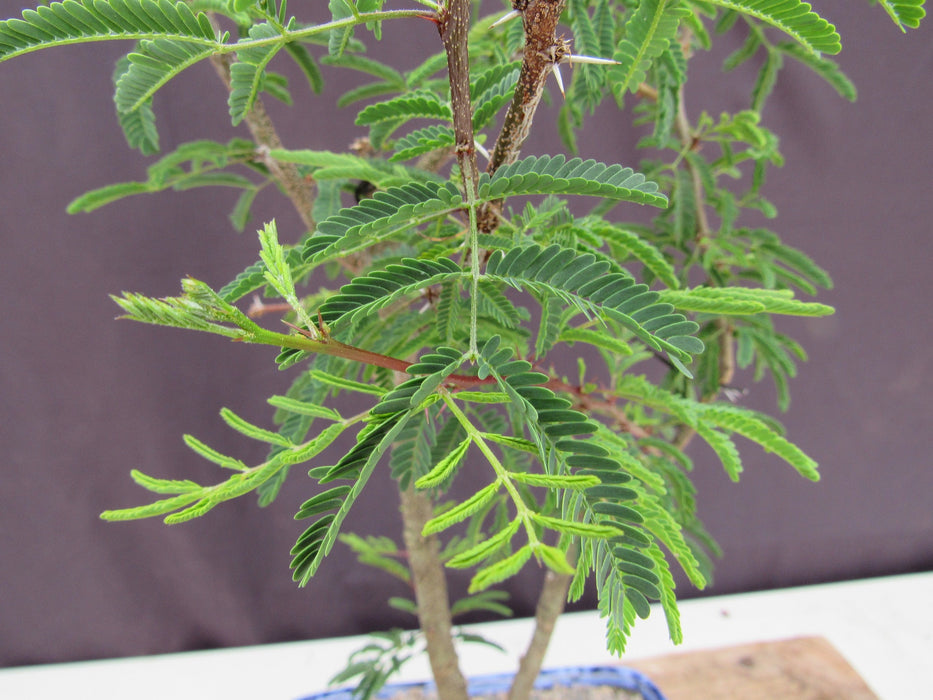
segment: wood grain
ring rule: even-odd
[[[805,637],[773,642],[761,643],[626,662],[629,666],[641,671],[652,679],[669,700],[879,700],[851,666],[828,641],[819,637]]]

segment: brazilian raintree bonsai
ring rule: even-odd
[[[160,87],[197,62],[209,61],[229,90],[229,118],[248,127],[248,139],[188,142],[150,164],[147,180],[103,187],[73,201],[70,212],[87,212],[123,197],[172,188],[227,185],[241,190],[230,217],[235,229],[247,227],[254,198],[272,183],[299,213],[302,228],[279,233],[274,222],[259,223],[259,259],[219,290],[187,277],[178,297],[156,299],[130,292],[113,298],[131,320],[210,332],[236,341],[280,347],[276,363],[295,378],[287,395],[270,397],[276,429],[252,425],[225,408],[220,414],[231,428],[270,445],[267,460],[253,466],[186,435],[186,445],[230,475],[207,485],[131,472],[137,483],[159,496],[148,505],[104,512],[107,521],[158,516],[173,524],[202,516],[227,500],[256,492],[260,506],[273,501],[294,466],[302,470],[287,486],[309,493],[296,518],[308,523],[291,552],[293,579],[304,586],[323,564],[374,469],[388,469],[398,484],[404,539],[401,549],[383,537],[343,537],[363,558],[411,582],[418,619],[441,698],[465,698],[444,569],[471,570],[470,595],[453,610],[502,607],[493,588],[529,565],[544,571],[534,635],[514,682],[512,697],[523,697],[537,674],[555,617],[591,583],[606,625],[608,649],[621,653],[633,623],[659,601],[674,643],[681,639],[672,569],[676,564],[698,588],[706,583],[716,545],[697,518],[687,445],[695,438],[707,442],[733,480],[743,469],[734,436],[744,437],[783,458],[806,479],[817,480],[817,463],[787,439],[775,418],[735,404],[732,383],[738,368],[775,382],[779,410],[789,404],[788,383],[805,351],[779,329],[779,315],[822,316],[831,308],[802,298],[832,284],[825,270],[770,229],[744,223],[776,216],[762,191],[768,167],[783,164],[776,135],[761,123],[762,109],[785,61],[801,62],[847,99],[855,99],[855,88],[830,58],[842,48],[835,27],[799,0],[439,0],[330,0],[292,14],[285,0],[71,0],[40,6],[0,24],[0,61],[47,47],[110,40],[135,42],[114,69],[116,115],[130,146],[149,156],[160,151],[153,100]],[[267,98],[289,101],[291,89],[319,90],[337,70],[361,71],[370,80],[340,95],[337,106],[355,111],[361,139],[328,151],[285,148],[262,103]],[[694,115],[683,99],[691,58],[729,30],[744,32],[744,44],[724,61],[726,71],[754,58],[760,65],[744,111]],[[637,129],[644,158],[636,167],[574,158],[575,136],[597,107],[619,107],[618,129]],[[406,73],[366,55],[387,22],[408,22],[408,31],[435,34],[438,48]],[[354,660],[341,678],[359,678],[361,696],[380,685],[415,642],[397,633]],[[522,150],[545,94],[558,107],[559,144],[548,154]],[[923,0],[877,0],[899,28],[916,27],[924,14]],[[448,495],[448,486],[464,471],[478,488],[461,500]],[[291,86],[274,64],[295,62],[309,83]],[[557,357],[583,356],[570,377],[552,368]],[[346,446],[336,464],[322,464],[319,455],[331,444]],[[357,398],[354,412],[337,412],[333,399]]]

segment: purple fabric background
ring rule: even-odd
[[[131,468],[167,478],[217,479],[218,471],[182,446],[183,432],[251,462],[264,451],[228,430],[216,414],[223,405],[260,424],[270,425],[265,396],[285,390],[293,374],[275,370],[272,349],[233,346],[222,339],[112,320],[118,311],[106,295],[128,289],[154,295],[174,294],[186,274],[220,286],[257,257],[256,236],[234,234],[226,218],[236,193],[221,188],[133,198],[83,216],[63,212],[70,199],[96,186],[144,177],[147,160],[126,147],[112,111],[110,73],[123,45],[102,44],[41,51],[0,66],[0,502],[0,666],[156,653],[350,634],[409,622],[384,606],[385,598],[405,592],[360,565],[340,546],[306,590],[290,582],[288,550],[303,527],[291,518],[313,486],[297,468],[277,503],[261,511],[252,497],[222,506],[201,520],[167,529],[158,520],[109,525],[96,518],[101,510],[145,502],[148,497],[127,475]],[[813,486],[775,459],[743,444],[746,470],[740,485],[731,484],[711,455],[695,450],[701,514],[725,550],[711,594],[929,569],[933,563],[931,396],[931,256],[933,118],[931,22],[905,37],[867,2],[824,0],[816,8],[838,25],[845,49],[837,59],[861,90],[854,107],[798,65],[788,65],[765,112],[766,123],[779,132],[788,165],[771,173],[766,192],[780,209],[777,229],[831,270],[837,288],[821,298],[839,309],[829,320],[783,321],[781,327],[802,341],[812,357],[792,386],[793,405],[784,418],[790,437],[821,462],[823,481]],[[231,138],[224,90],[207,64],[193,67],[156,97],[163,149],[194,138]],[[329,106],[356,75],[330,68],[324,97],[308,99],[292,73],[299,110],[268,102],[288,147],[340,148],[363,132],[352,125],[353,111]],[[718,72],[722,59],[740,40],[733,37],[695,61],[687,92],[690,113],[744,108],[753,73],[743,67],[738,85]],[[581,155],[634,164],[636,135],[619,130],[619,116],[606,109],[581,136]],[[377,55],[396,55],[405,69],[441,47],[428,23],[403,21],[388,25]],[[392,484],[382,473],[368,487],[347,528],[360,533],[399,529]],[[271,192],[260,197],[254,224],[275,217],[285,241],[301,234],[290,207]],[[541,574],[531,568],[511,586],[517,614],[530,614]],[[552,119],[541,118],[526,149],[527,154],[557,151]],[[770,386],[741,377],[750,390],[745,405],[772,411]],[[3,18],[17,14],[21,0],[0,0]]]

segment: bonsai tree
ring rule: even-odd
[[[788,383],[805,350],[780,330],[780,315],[823,316],[833,309],[806,299],[832,283],[818,263],[767,228],[746,223],[777,215],[763,193],[768,167],[783,165],[776,135],[761,123],[761,111],[786,60],[809,66],[844,98],[855,99],[855,88],[830,58],[842,48],[835,28],[800,0],[514,0],[509,4],[463,0],[329,0],[326,15],[313,20],[291,13],[285,0],[65,0],[0,23],[0,61],[63,44],[116,40],[136,42],[114,71],[116,115],[130,146],[151,157],[160,151],[153,100],[161,87],[195,63],[209,60],[229,89],[229,119],[247,127],[249,139],[189,142],[151,163],[146,181],[109,185],[72,201],[69,211],[87,212],[123,197],[172,188],[226,185],[242,191],[230,216],[234,229],[245,229],[256,197],[271,183],[300,217],[301,229],[280,233],[274,221],[260,222],[258,260],[219,290],[187,277],[178,297],[114,296],[127,319],[218,334],[234,341],[278,347],[277,365],[295,378],[287,395],[271,396],[276,429],[261,428],[224,409],[220,414],[232,429],[270,445],[266,461],[251,465],[186,435],[186,445],[229,475],[210,485],[131,472],[134,480],[157,496],[147,504],[103,513],[106,520],[160,517],[174,524],[205,515],[225,501],[254,493],[265,506],[285,487],[309,493],[296,518],[307,522],[290,555],[294,581],[307,585],[342,535],[361,557],[408,581],[439,693],[444,699],[466,697],[445,577],[447,570],[470,571],[469,597],[455,609],[502,609],[496,587],[530,565],[545,572],[533,637],[515,679],[511,697],[527,696],[562,606],[594,584],[611,651],[621,653],[633,624],[659,602],[675,644],[681,637],[672,569],[679,567],[697,588],[706,585],[717,546],[697,518],[687,445],[696,438],[710,445],[732,480],[743,471],[736,435],[777,454],[807,479],[818,480],[817,463],[786,437],[776,418],[740,406],[733,376],[741,368],[774,382],[780,411],[789,405]],[[297,63],[315,93],[335,68],[366,73],[372,80],[342,94],[338,105],[356,109],[360,140],[325,151],[284,147],[262,100],[289,100],[292,87],[273,67],[282,60]],[[744,111],[693,115],[683,96],[692,57],[737,24],[748,38],[724,63],[727,71],[754,57],[761,63]],[[375,469],[389,469],[398,486],[404,543],[348,535],[343,526]],[[575,135],[598,109],[615,107],[641,137],[642,163],[620,164],[575,158]],[[411,31],[436,34],[438,49],[406,73],[365,54],[386,22],[408,22]],[[350,666],[342,678],[361,678],[360,695],[371,693],[397,665],[413,638],[396,633],[382,650]],[[559,105],[558,129],[563,143],[547,154],[522,150],[543,98]],[[923,0],[877,1],[899,28],[917,27],[924,14]],[[458,475],[472,487],[462,499],[448,489]],[[331,445],[343,450],[334,464],[320,457]]]

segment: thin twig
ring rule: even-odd
[[[258,147],[257,152],[260,159],[292,203],[307,231],[316,228],[312,213],[314,199],[313,181],[302,176],[295,164],[279,162],[269,156],[270,150],[284,148],[281,140],[260,98],[257,96],[252,107],[245,116],[244,120]],[[233,60],[232,56],[215,54],[209,58],[218,75],[229,90],[230,86],[230,65]]]

